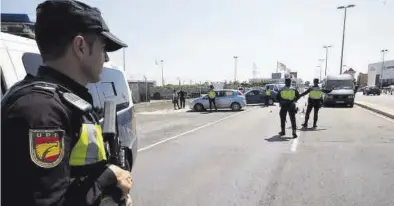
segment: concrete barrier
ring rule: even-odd
[[[162,110],[166,110],[173,109],[173,104],[171,100],[154,100],[156,101],[146,102],[142,103],[134,104],[135,110],[137,113],[146,112],[152,112]],[[188,109],[188,105],[190,101],[189,99],[186,100],[185,108],[187,107]],[[180,102],[179,103],[180,105]]]

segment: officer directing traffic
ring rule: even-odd
[[[309,127],[308,126],[308,122],[312,108],[314,109],[314,115],[313,128],[317,128],[318,114],[319,110],[321,107],[323,103],[323,93],[328,93],[332,91],[333,90],[327,90],[320,88],[319,83],[319,79],[315,78],[313,82],[314,85],[301,94],[300,97],[304,96],[309,93],[308,103],[305,118],[305,122],[301,125],[305,128]]]
[[[2,172],[3,180],[2,201],[16,205],[40,206],[53,205],[61,206],[68,205],[99,205],[109,191],[119,190],[119,201],[125,198],[132,186],[132,181],[130,172],[108,163],[105,145],[97,116],[92,109],[93,100],[86,86],[90,83],[99,82],[107,52],[115,51],[127,46],[110,32],[99,10],[77,1],[63,0],[49,0],[38,5],[35,29],[36,41],[42,57],[43,65],[39,67],[37,75],[33,76],[29,74],[21,81],[15,84],[2,99],[1,118],[2,155]],[[23,198],[14,199],[18,196]]]
[[[265,95],[265,106],[269,107],[267,106],[269,106],[269,101],[271,97],[271,91],[268,85],[266,86]]]
[[[291,87],[291,79],[287,77],[285,80],[285,87],[281,88],[277,95],[277,98],[279,102],[281,108],[280,110],[281,132],[278,134],[282,136],[285,135],[285,126],[287,113],[289,113],[290,118],[292,127],[292,132],[293,138],[297,138],[298,137],[296,133],[297,126],[296,123],[296,107],[295,102],[299,99],[300,95],[298,91],[295,89]]]

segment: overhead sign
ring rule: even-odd
[[[297,78],[297,72],[290,72],[291,79],[292,78]]]
[[[281,79],[281,74],[283,73],[272,73],[272,77],[270,78],[275,79]]]

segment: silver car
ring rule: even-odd
[[[215,90],[216,94],[215,100],[216,106],[219,109],[231,109],[234,111],[238,111],[242,109],[242,108],[246,106],[246,101],[245,97],[241,92],[237,90],[226,89],[222,89],[220,90]],[[193,100],[192,100],[189,105],[190,109],[197,111],[203,111],[209,109],[209,102],[208,95],[205,95],[201,97]]]

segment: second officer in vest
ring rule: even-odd
[[[267,106],[269,106],[269,101],[271,97],[271,90],[270,90],[268,85],[266,86],[265,95],[265,106],[269,107]]]
[[[318,115],[319,110],[321,107],[323,103],[323,93],[328,93],[332,91],[333,90],[325,90],[319,87],[319,79],[315,78],[313,81],[313,86],[308,89],[300,95],[301,97],[309,93],[308,102],[305,118],[305,122],[301,125],[305,128],[309,127],[308,126],[308,122],[312,108],[314,111],[314,116],[313,127],[315,128],[317,127]]]
[[[111,34],[101,15],[99,10],[77,1],[63,0],[49,0],[40,4],[37,8],[37,14],[35,27],[36,41],[42,57],[43,65],[39,68],[36,76],[28,75],[21,81],[12,87],[2,99],[1,118],[1,133],[2,141],[1,148],[3,156],[2,163],[2,201],[12,205],[45,206],[74,206],[97,205],[101,204],[106,192],[121,189],[120,195],[126,196],[131,188],[132,182],[130,172],[108,163],[101,128],[97,117],[92,109],[93,100],[87,88],[87,84],[99,82],[107,52],[116,51],[127,45]]]
[[[291,87],[291,79],[286,77],[285,82],[285,86],[278,92],[277,97],[278,100],[280,104],[281,109],[280,110],[281,132],[278,134],[282,136],[286,134],[285,132],[285,128],[286,120],[287,113],[289,113],[292,129],[292,133],[294,139],[298,137],[296,133],[297,126],[296,123],[296,107],[295,102],[299,99],[300,95],[298,91],[295,89]]]

